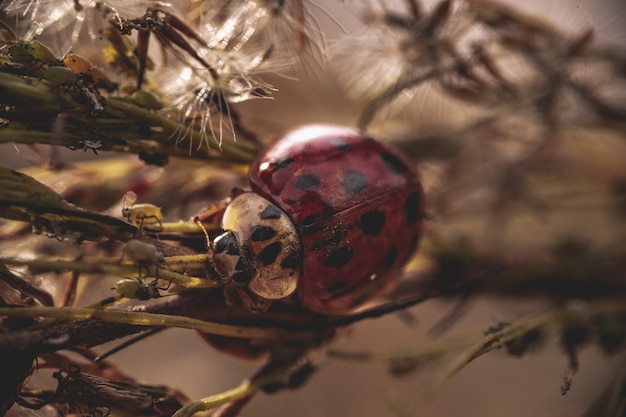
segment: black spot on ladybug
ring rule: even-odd
[[[265,265],[269,265],[274,263],[281,250],[282,246],[281,242],[274,242],[263,249],[259,254],[257,258],[261,262]]]
[[[364,174],[357,170],[351,169],[344,172],[342,185],[347,193],[351,195],[357,195],[368,185],[368,181]]]
[[[382,152],[380,155],[382,159],[383,163],[387,169],[389,171],[394,174],[401,175],[407,172],[407,167],[404,162],[394,155],[388,152]]]
[[[385,216],[383,212],[379,211],[369,211],[362,214],[360,224],[361,229],[365,235],[371,236],[375,236],[379,234],[381,230],[385,223]]]
[[[237,242],[236,238],[232,232],[227,232],[220,237],[214,241],[214,249],[215,253],[220,253],[225,252],[231,255],[239,255],[240,253],[239,246]]]
[[[281,210],[277,207],[273,205],[268,205],[260,214],[260,219],[263,220],[276,219],[280,218],[281,214],[282,214]]]
[[[322,200],[323,196],[319,193],[314,191],[303,191],[299,197],[299,205],[302,207],[307,206],[310,213],[295,224],[300,227],[303,233],[310,234],[321,229],[319,226],[316,226],[316,222],[327,215],[335,213],[335,208],[327,202]]]
[[[243,286],[248,284],[251,279],[251,274],[249,266],[247,262],[242,258],[240,258],[235,266],[235,272],[231,278],[231,280],[234,284]]]
[[[342,239],[342,232],[338,227],[333,229],[329,229],[325,230],[325,233],[320,241],[316,242],[312,247],[313,251],[317,251],[321,249],[326,246],[338,246]]]
[[[388,251],[386,255],[384,260],[384,264],[387,269],[390,269],[393,265],[397,257],[397,250],[393,247],[391,247]]]
[[[334,294],[340,293],[344,291],[348,286],[348,282],[346,281],[336,281],[329,285],[328,285],[326,289],[329,293]]]
[[[330,252],[326,260],[326,264],[331,267],[339,269],[346,265],[350,260],[355,252],[351,248],[344,246],[342,246]]]
[[[240,286],[245,286],[249,283],[251,279],[250,275],[248,271],[237,271],[231,278],[231,280],[235,285]]]
[[[345,151],[349,151],[351,148],[350,144],[339,138],[333,138],[329,140],[330,144],[341,150]]]
[[[301,255],[299,251],[295,251],[291,253],[281,262],[280,266],[285,269],[294,269],[294,270],[299,268],[301,263]]]
[[[268,240],[272,238],[277,234],[276,230],[271,227],[265,226],[257,226],[259,225],[251,227],[251,240],[255,242],[264,241]]]
[[[414,223],[417,221],[419,213],[420,197],[419,193],[415,192],[409,195],[405,201],[406,221],[410,224]]]
[[[273,172],[275,172],[283,169],[287,167],[292,163],[294,162],[294,159],[290,157],[281,157],[274,162],[273,167]]]
[[[235,266],[235,270],[238,271],[245,271],[249,270],[248,265],[248,264],[243,258],[239,258],[239,259],[236,265]]]
[[[296,188],[303,190],[307,190],[312,189],[314,190],[318,188],[320,184],[320,179],[317,175],[308,173],[310,174],[306,174],[300,175],[297,179],[296,184]]]

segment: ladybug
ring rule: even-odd
[[[290,131],[256,158],[249,170],[250,191],[235,196],[223,212],[222,228],[225,232],[212,241],[213,267],[224,280],[248,293],[249,297],[265,309],[273,300],[284,299],[296,293],[301,305],[314,312],[332,315],[346,314],[364,303],[389,291],[396,282],[399,270],[418,246],[423,214],[423,189],[414,169],[397,150],[377,141],[363,131],[353,128],[329,125],[309,125]]]

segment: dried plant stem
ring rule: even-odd
[[[225,416],[235,415],[239,410],[255,393],[268,384],[282,380],[289,373],[293,366],[302,357],[295,352],[291,352],[295,354],[288,358],[276,361],[272,359],[253,376],[242,382],[239,386],[221,393],[204,398],[182,407],[171,417],[189,417],[198,412],[214,410],[218,407],[223,406],[228,407],[229,404],[233,405],[234,410],[230,410],[221,408],[214,413],[220,417]]]
[[[262,341],[308,341],[316,338],[316,332],[300,332],[275,328],[249,327],[214,323],[187,317],[134,311],[107,310],[91,308],[59,307],[36,307],[14,308],[0,307],[0,316],[25,317],[45,317],[63,320],[84,320],[95,319],[106,322],[140,326],[155,326],[183,328],[198,331],[209,334]]]
[[[115,276],[139,276],[139,268],[135,266],[120,265],[95,262],[38,259],[32,260],[23,260],[12,258],[0,258],[0,263],[18,266],[26,266],[38,272],[53,272],[70,271],[78,273],[88,273],[105,274]],[[142,268],[142,272],[147,273],[148,276],[157,277],[163,280],[169,280],[178,285],[189,288],[216,288],[222,285],[218,282],[204,278],[192,277],[165,269],[151,266]],[[174,257],[176,263],[185,261],[184,257],[191,262],[206,262],[206,255],[200,255],[180,256]],[[147,276],[142,274],[143,277]]]
[[[258,380],[253,383],[245,381],[237,387],[227,391],[196,401],[181,408],[172,417],[189,417],[199,412],[211,410],[218,407],[232,402],[238,400],[243,399],[252,395],[265,384],[270,383],[282,374],[278,372],[277,373]]]
[[[181,126],[174,120],[170,118],[162,116],[154,112],[114,98],[110,98],[107,103],[107,109],[118,111],[128,117],[145,121],[165,129],[165,133],[171,135],[180,130]],[[237,143],[228,141],[224,141],[219,150],[215,149],[205,150],[210,155],[217,156],[221,158],[227,157],[233,160],[244,162],[250,162],[255,155],[258,149],[255,145],[239,142]],[[203,140],[200,132],[192,130],[189,133],[192,140],[197,141]],[[220,152],[224,153],[221,156]]]
[[[420,395],[410,408],[402,415],[418,415],[423,406],[435,397],[435,396],[446,383],[472,361],[489,352],[506,347],[510,343],[533,331],[545,329],[556,324],[565,325],[588,325],[590,321],[609,315],[623,315],[626,311],[626,306],[618,300],[614,303],[602,302],[586,305],[581,308],[577,306],[559,308],[537,316],[529,316],[512,323],[500,332],[490,333],[484,336],[471,347],[463,353],[434,378],[432,382],[420,391]]]

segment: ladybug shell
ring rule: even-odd
[[[373,139],[360,130],[340,126],[312,125],[293,130],[259,156],[251,166],[250,181],[253,190],[274,203],[288,214],[300,235],[303,253],[303,269],[298,288],[299,299],[307,309],[326,314],[343,314],[390,289],[396,281],[397,273],[417,246],[423,213],[422,187],[413,168],[397,151]]]

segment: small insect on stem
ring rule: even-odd
[[[106,91],[111,92],[115,91],[117,87],[114,83],[107,79],[98,67],[94,65],[86,59],[69,51],[63,58],[63,62],[67,68],[77,73],[81,80],[87,85],[94,88],[104,88]]]
[[[98,155],[97,149],[103,146],[102,142],[99,140],[92,140],[87,139],[83,140],[79,140],[75,145],[67,145],[66,147],[71,150],[77,150],[82,149],[86,153],[89,149],[95,154],[93,155]]]
[[[123,253],[122,258],[126,258],[134,262],[139,267],[138,275],[141,279],[141,270],[143,266],[147,269],[151,266],[157,266],[158,263],[164,262],[164,256],[154,245],[138,240],[134,239],[127,242],[123,249]],[[156,270],[158,279],[158,267]]]
[[[120,297],[145,301],[155,298],[161,298],[160,290],[167,291],[170,287],[172,282],[171,279],[166,287],[157,287],[158,279],[155,279],[149,283],[144,283],[141,279],[125,278],[116,283],[114,288]]]
[[[129,222],[137,226],[141,229],[145,228],[151,231],[158,232],[163,229],[162,223],[163,215],[160,207],[150,204],[145,203],[141,204],[132,204],[136,201],[137,197],[135,193],[130,191],[124,195],[123,202],[122,214],[127,220]],[[130,205],[126,205],[127,199]]]

